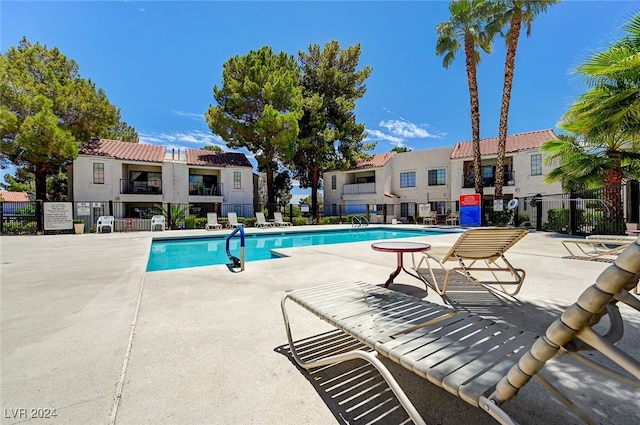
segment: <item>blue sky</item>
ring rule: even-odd
[[[360,64],[371,66],[374,72],[366,82],[367,91],[356,107],[357,120],[365,125],[371,141],[378,141],[374,152],[387,152],[395,146],[406,146],[414,150],[453,145],[471,138],[468,89],[462,51],[448,70],[442,67],[442,58],[435,55],[436,25],[449,19],[448,2],[442,1],[192,1],[173,2],[155,1],[87,1],[45,2],[3,0],[0,4],[0,50],[4,53],[24,36],[31,42],[59,48],[64,55],[78,63],[81,76],[94,82],[121,111],[123,120],[138,130],[141,142],[168,146],[198,148],[206,144],[225,145],[207,126],[203,114],[214,101],[212,87],[221,84],[222,65],[231,57],[268,45],[276,52],[284,51],[295,56],[311,44],[322,45],[336,39],[343,48],[360,42],[362,50]],[[587,1],[567,0],[550,8],[534,22],[531,36],[520,39],[509,120],[509,133],[553,128],[578,95],[586,91],[585,83],[571,71],[593,52],[601,50],[621,36],[620,26],[640,9],[638,1]],[[504,39],[495,38],[493,55],[483,56],[478,72],[481,110],[481,137],[497,137],[505,55]]]

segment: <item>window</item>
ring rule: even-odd
[[[416,175],[415,171],[411,172],[406,172],[400,173],[400,188],[416,187]]]
[[[400,216],[403,217],[412,217],[415,215],[416,211],[416,203],[401,203],[400,206]]]
[[[96,184],[104,184],[104,163],[93,163],[93,183]]]
[[[332,175],[331,178],[331,188],[332,190],[336,190],[337,188],[337,177],[336,175]]]
[[[241,172],[237,171],[234,171],[233,178],[233,188],[237,190],[241,189]]]
[[[444,169],[439,169],[437,170],[429,170],[428,173],[428,185],[431,186],[442,185],[446,185],[446,170]]]
[[[533,176],[537,176],[542,175],[542,155],[540,154],[532,154],[531,157],[531,175]]]

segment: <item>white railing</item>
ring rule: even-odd
[[[372,193],[376,193],[376,189],[375,182],[370,183],[348,184],[344,184],[344,194],[355,194]]]

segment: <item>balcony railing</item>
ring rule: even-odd
[[[376,189],[375,182],[369,182],[371,183],[348,184],[344,184],[344,195],[353,194],[363,194],[376,193]]]
[[[468,175],[462,175],[462,188],[475,188],[475,180],[473,174]],[[504,172],[504,177],[503,186],[515,186],[515,175],[514,171]],[[495,174],[490,176],[483,176],[483,187],[495,187]]]
[[[222,183],[215,185],[205,185],[190,183],[189,186],[189,195],[194,196],[223,196],[223,187]]]
[[[121,186],[120,193],[123,194],[162,194],[162,181],[158,180],[144,181],[133,180],[127,179],[120,179]]]

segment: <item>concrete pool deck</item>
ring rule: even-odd
[[[247,263],[245,272],[232,273],[225,265],[145,273],[152,237],[161,233],[141,232],[135,233],[97,234],[0,238],[1,277],[1,385],[2,423],[111,424],[314,424],[403,423],[407,418],[384,384],[380,386],[370,368],[355,362],[308,373],[297,368],[290,358],[279,304],[285,290],[353,279],[382,284],[396,265],[395,255],[372,251],[369,242],[291,248],[284,251],[290,257]],[[533,231],[508,252],[511,263],[528,271],[518,302],[493,296],[486,291],[459,292],[450,296],[465,308],[485,316],[502,319],[540,334],[610,264],[602,262],[567,259],[560,240],[567,236]],[[560,387],[573,389],[569,393],[578,404],[588,409],[597,423],[629,425],[640,423],[640,399],[637,388],[614,382],[564,357],[550,366],[546,377]],[[384,360],[428,423],[447,424],[495,424],[490,417],[414,374]],[[533,380],[503,408],[522,424],[565,424],[582,423]],[[323,348],[307,339],[328,332],[338,340],[331,327],[307,312],[292,306],[290,310],[294,339],[318,352]],[[619,346],[636,357],[640,350],[640,317],[624,305],[621,310],[626,320],[625,335]],[[423,283],[402,272],[396,279],[395,289],[425,297]],[[449,246],[459,237],[455,232],[405,239]],[[170,231],[161,236],[221,233],[201,231]],[[55,417],[48,419],[31,418],[49,413],[55,408]],[[432,290],[426,298],[443,303]]]

